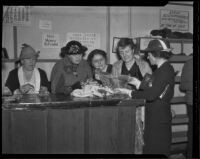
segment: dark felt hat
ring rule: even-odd
[[[159,51],[164,51],[169,52],[173,49],[170,48],[170,44],[167,40],[161,39],[153,39],[155,40],[151,40],[148,45],[146,49],[142,51],[144,51],[144,52]]]
[[[74,40],[69,42],[68,42],[66,46],[62,48],[61,49],[61,53],[63,53],[69,55],[83,54],[88,50],[87,47],[83,46],[80,42]]]

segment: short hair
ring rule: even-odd
[[[136,49],[136,45],[133,41],[133,39],[129,38],[121,38],[117,44],[117,51],[116,49],[118,58],[121,58],[119,52],[119,47],[125,48],[126,46],[130,46],[132,50],[133,48],[135,50]]]
[[[92,64],[92,60],[95,55],[102,55],[105,59],[107,62],[107,55],[105,51],[98,49],[94,49],[96,50],[91,51],[89,55],[88,56],[87,60],[91,67],[92,66],[93,68]]]

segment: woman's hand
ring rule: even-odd
[[[128,83],[136,86],[137,89],[139,89],[141,82],[140,80],[134,77],[130,77]]]
[[[128,94],[130,98],[131,96],[132,98],[131,92],[132,94],[132,90],[124,88],[117,88],[113,91],[117,93],[119,92],[124,94]]]
[[[2,95],[12,95],[12,93],[8,87],[4,87],[2,90]]]
[[[34,87],[30,84],[24,84],[26,85],[22,85],[20,88],[21,93],[24,94],[28,93],[31,89],[34,90]]]
[[[39,94],[49,94],[47,87],[43,86],[41,86],[39,92]]]

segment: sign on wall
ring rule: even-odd
[[[60,48],[60,39],[59,34],[47,33],[43,33],[42,36],[42,47],[45,48]]]
[[[189,11],[170,10],[165,9],[161,9],[160,12],[160,28],[163,29],[161,28],[166,28],[174,30],[187,31],[189,30]]]
[[[39,23],[39,27],[40,29],[44,29],[51,30],[52,28],[52,21],[46,20],[40,20]]]
[[[30,25],[31,21],[30,20],[30,6],[3,6],[3,23],[6,24],[19,25],[23,25],[25,26]]]
[[[88,48],[88,50],[99,49],[100,47],[100,34],[98,33],[74,33],[71,32],[67,33],[66,37],[66,41],[68,42],[72,40],[75,40],[80,42],[80,43]]]

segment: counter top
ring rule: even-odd
[[[125,105],[120,103],[124,102],[133,102],[137,105],[139,106],[143,106],[145,102],[145,100],[141,99],[132,99],[130,98],[126,95],[121,94],[117,94],[103,98],[97,98],[99,97],[91,98],[79,98],[65,95],[61,94],[50,94],[46,96],[41,96],[37,94],[32,94],[34,95],[24,95],[15,101],[9,102],[5,102],[4,99],[9,97],[2,97],[3,102],[2,105],[2,109],[6,110],[7,109],[23,110],[36,109],[66,109],[81,108],[88,107],[109,106],[121,106]]]

